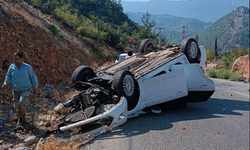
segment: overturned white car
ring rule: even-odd
[[[71,107],[71,111],[62,118],[63,123],[59,128],[60,131],[64,131],[74,127],[82,126],[91,123],[103,125],[107,126],[107,131],[126,122],[128,118],[134,117],[150,109],[154,106],[158,106],[158,108],[163,109],[168,107],[179,106],[186,107],[188,102],[200,102],[207,101],[214,92],[215,88],[213,81],[208,78],[204,75],[206,56],[204,46],[198,46],[196,41],[192,38],[187,38],[182,41],[181,45],[177,45],[165,47],[157,47],[151,39],[146,39],[141,42],[139,49],[140,53],[134,55],[99,71],[95,73],[89,66],[80,66],[73,71],[72,78],[73,86],[80,93],[63,105],[66,107]]]

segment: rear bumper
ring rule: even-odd
[[[202,102],[206,101],[213,95],[214,91],[189,91],[187,96],[183,97],[183,99],[184,99],[188,102]]]
[[[174,100],[172,100],[178,103],[182,103],[185,102],[183,103],[194,102],[202,102],[206,101],[211,97],[214,92],[215,91],[188,91],[188,95]]]
[[[186,108],[187,107],[187,103],[192,102],[203,102],[209,100],[209,99],[214,92],[215,91],[189,91],[187,96],[182,97],[174,100],[163,103],[164,104],[156,105],[165,110],[173,110],[182,108]]]

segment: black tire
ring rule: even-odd
[[[157,46],[156,45],[152,39],[149,38],[147,39],[142,40],[142,41],[139,46],[139,50],[141,53],[145,53],[155,51],[157,50]]]
[[[131,72],[127,70],[120,70],[122,71],[117,71],[114,76],[113,81],[113,87],[115,91],[119,93],[119,94],[124,96],[127,100],[128,104],[128,110],[132,110],[137,104],[139,98],[138,85]]]
[[[190,63],[200,63],[200,59],[201,55],[200,57],[201,53],[199,47],[195,39],[193,38],[187,38],[183,40],[181,44],[181,48],[180,46],[182,52],[185,54]]]
[[[79,81],[87,82],[88,80],[93,78],[95,77],[95,73],[94,73],[93,69],[88,66],[86,66],[82,65],[82,66],[77,67],[74,71],[72,75],[72,84],[74,84]]]

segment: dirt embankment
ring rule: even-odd
[[[91,52],[85,43],[95,43],[95,41],[90,39],[84,39],[78,36],[73,32],[62,27],[49,16],[43,15],[36,10],[24,3],[13,3],[1,1],[0,4],[0,71],[0,83],[2,84],[9,65],[12,63],[13,53],[21,50],[25,56],[24,61],[32,65],[38,77],[40,88],[46,83],[54,85],[61,80],[64,85],[69,85],[71,76],[72,73],[77,66],[84,64],[96,68],[98,62],[105,62],[105,60],[98,58],[95,52]],[[52,35],[48,30],[48,25],[54,24],[64,35],[64,37]],[[112,48],[101,45],[103,51],[107,53],[112,50]]]

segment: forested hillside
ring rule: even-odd
[[[214,49],[215,41],[215,40],[217,36],[217,41],[218,51],[221,51],[235,49],[240,47],[244,47],[249,48],[249,8],[243,7],[239,7],[238,9],[234,11],[223,17],[214,23],[205,30],[201,32],[198,33],[199,39],[199,43],[204,45],[205,47],[210,49]]]
[[[69,28],[75,31],[82,36],[91,38],[105,41],[108,44],[112,46],[116,46],[119,44],[128,44],[128,42],[131,42],[130,37],[136,37],[132,44],[138,44],[141,39],[146,37],[140,31],[144,29],[142,28],[130,20],[127,15],[123,13],[123,9],[121,3],[114,0],[68,0],[41,0],[24,0],[35,8],[39,9],[45,14],[51,15],[54,18],[61,22],[65,26],[63,27]]]

